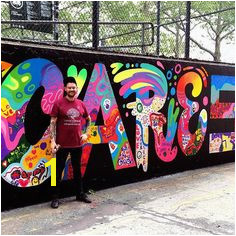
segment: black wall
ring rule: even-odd
[[[189,61],[159,58],[81,50],[70,48],[9,42],[2,42],[2,148],[2,210],[41,202],[50,200],[51,168],[44,165],[52,158],[47,130],[50,120],[49,114],[55,100],[59,99],[63,93],[63,78],[74,77],[82,91],[78,97],[84,101],[92,119],[93,127],[90,131],[89,142],[83,146],[82,169],[86,188],[95,190],[171,173],[217,164],[234,161],[235,140],[234,111],[235,84],[234,65],[194,61]],[[72,175],[70,160],[68,160],[63,177],[64,191],[61,196],[69,196],[73,194],[71,181]]]

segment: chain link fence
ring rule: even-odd
[[[190,58],[202,60],[219,61],[234,63],[235,1],[199,1],[189,2],[179,1],[175,2],[171,1],[140,1],[136,2],[130,1],[57,1],[51,2],[1,1],[1,35],[2,39],[9,39],[39,42],[61,45],[70,45],[74,47],[129,53],[179,58]]]

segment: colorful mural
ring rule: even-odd
[[[192,86],[192,90],[191,94],[193,98],[198,98],[204,87],[206,90],[207,84],[207,74],[203,67],[202,69],[190,67],[186,67],[182,69],[185,72],[180,78],[178,82],[177,89],[177,95],[179,103],[184,109],[181,115],[179,120],[178,131],[178,138],[179,144],[183,153],[187,156],[195,155],[201,147],[203,143],[206,132],[207,126],[207,112],[205,108],[201,109],[198,120],[196,127],[196,131],[192,134],[189,129],[190,120],[194,114],[200,110],[200,106],[198,101],[191,100],[187,97],[185,92],[186,90],[186,86],[190,84]],[[203,106],[207,106],[208,102],[204,102],[205,97],[201,102]]]
[[[116,74],[113,81],[122,85],[119,91],[120,96],[126,98],[134,92],[136,95],[136,101],[126,105],[127,109],[132,109],[132,115],[136,117],[136,159],[137,167],[142,166],[144,171],[147,171],[148,165],[148,144],[149,140],[148,127],[151,126],[154,132],[156,152],[160,159],[167,162],[171,161],[176,157],[177,151],[177,147],[172,148],[173,139],[177,128],[176,119],[178,115],[179,109],[176,109],[176,113],[174,116],[173,114],[175,103],[175,99],[170,100],[168,112],[168,123],[167,140],[163,134],[163,126],[166,122],[166,117],[160,111],[166,102],[168,87],[166,77],[160,68],[147,63],[125,64],[126,69],[124,71],[117,73],[122,67],[122,63],[114,63],[110,66],[113,68],[112,74]],[[150,99],[149,94],[150,90],[154,93]],[[156,63],[163,68],[161,62]]]
[[[220,119],[231,118],[235,118],[235,103],[224,102],[220,102],[220,91],[235,91],[235,77],[233,76],[211,75],[211,100],[210,115],[211,119]]]
[[[86,144],[84,144],[82,158],[82,174],[84,174],[85,170],[91,150],[93,144],[108,143],[114,168],[116,170],[136,166],[127,136],[121,117],[109,79],[106,70],[105,66],[102,64],[95,64],[86,93],[84,100],[86,106],[91,118],[92,125],[89,131],[88,139]],[[99,126],[95,126],[99,109],[101,109],[104,123],[104,125]]]
[[[44,168],[44,163],[51,159],[50,141],[47,128],[39,141],[32,146],[25,136],[25,130],[24,123],[26,108],[32,96],[41,85],[44,89],[44,94],[41,101],[41,106],[42,110],[45,114],[49,114],[55,101],[63,94],[63,77],[57,66],[48,60],[37,58],[27,60],[14,67],[7,75],[1,86],[1,135],[2,149],[1,153],[2,167],[2,177],[9,183],[15,186],[22,187],[27,187],[40,184],[50,176],[50,169]],[[4,68],[4,76],[7,70],[11,68],[4,66],[11,64],[3,62]]]
[[[226,133],[214,133],[210,134],[209,151],[209,153],[216,153],[230,151],[235,150],[235,133],[233,132],[230,132]]]
[[[217,74],[215,67],[187,62],[141,59],[132,58],[129,63],[125,57],[109,57],[109,64],[105,58],[96,60],[75,52],[73,60],[63,61],[59,58],[53,61],[47,60],[53,57],[34,58],[34,54],[31,50],[28,58],[19,63],[9,60],[2,61],[2,95],[1,100],[2,178],[10,184],[19,187],[29,187],[41,184],[50,176],[50,168],[44,166],[52,157],[47,125],[42,126],[42,136],[33,142],[26,133],[31,131],[25,129],[25,120],[26,114],[40,120],[39,114],[31,114],[28,108],[33,96],[38,90],[43,91],[42,97],[33,98],[40,101],[40,107],[42,114],[48,117],[54,102],[63,95],[63,79],[67,77],[74,77],[79,87],[80,93],[91,117],[92,123],[88,133],[89,138],[83,145],[81,169],[84,177],[92,154],[94,162],[100,162],[105,159],[110,163],[115,172],[132,168],[132,172],[140,168],[142,173],[149,171],[151,158],[166,165],[173,162],[178,163],[179,159],[202,158],[199,153],[206,152],[206,160],[218,153],[235,150],[235,133],[232,125],[226,130],[211,125],[211,121],[222,122],[226,119],[235,119],[235,102],[222,102],[219,91],[235,91],[235,78],[232,71],[225,75]],[[63,174],[63,179],[67,180],[74,178],[69,156]],[[109,156],[104,157],[104,145],[108,146]],[[92,152],[92,148],[99,148],[99,152]]]

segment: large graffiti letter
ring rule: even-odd
[[[86,173],[85,172],[86,166],[91,150],[93,144],[108,143],[112,158],[113,165],[115,170],[132,167],[136,166],[127,136],[114,95],[106,70],[105,66],[102,64],[95,64],[89,84],[85,95],[84,102],[86,106],[91,117],[92,125],[94,125],[90,128],[88,142],[84,145],[83,149],[82,162],[82,174]],[[100,107],[102,112],[104,123],[104,125],[99,126],[95,126],[95,125]]]
[[[62,74],[56,65],[45,59],[36,58],[24,61],[10,71],[10,72],[6,77],[2,84],[1,115],[2,165],[2,176],[4,180],[13,185],[20,187],[27,187],[40,184],[50,176],[50,171],[44,165],[44,163],[51,159],[50,143],[50,139],[48,134],[48,130],[43,130],[43,136],[32,146],[26,135],[25,122],[26,109],[32,97],[38,88],[43,88],[43,94],[39,104],[41,110],[43,114],[49,114],[55,101],[63,94],[63,79]],[[11,64],[5,64],[5,70],[10,70]],[[38,114],[30,114],[33,115],[36,119]]]
[[[223,119],[235,119],[235,104],[234,99],[235,93],[235,77],[233,76],[211,75],[211,99],[210,114],[210,118],[215,120],[219,119],[217,122]],[[211,133],[209,136],[209,153],[215,153],[235,150],[235,132],[222,132],[220,133]]]
[[[155,149],[159,158],[164,161],[171,161],[176,157],[177,151],[177,146],[172,151],[172,146],[173,138],[175,135],[177,125],[168,123],[168,134],[170,135],[169,140],[164,138],[163,131],[163,126],[166,122],[165,116],[159,112],[165,103],[167,95],[167,81],[165,76],[160,69],[150,64],[145,63],[141,63],[139,68],[129,68],[129,65],[126,65],[127,69],[115,75],[114,82],[118,83],[120,82],[122,86],[120,89],[120,95],[126,98],[132,93],[136,93],[136,101],[127,104],[127,108],[132,110],[132,115],[136,117],[136,157],[137,167],[142,166],[144,171],[147,171],[148,165],[148,141],[149,137],[148,130],[148,126],[151,126],[154,132],[155,140]],[[173,113],[173,99],[169,106],[169,113]],[[114,63],[110,66],[116,69],[115,65],[120,65],[120,63]],[[149,97],[150,90],[155,95]],[[170,117],[168,117],[168,122],[172,121]],[[177,116],[172,120],[174,121]],[[115,73],[113,69],[113,74]]]
[[[188,84],[192,85],[192,89],[191,94],[194,98],[198,98],[202,91],[202,83],[206,89],[207,83],[205,72],[200,69],[196,69],[196,71],[188,71],[193,69],[193,67],[188,67],[183,69],[188,72],[181,76],[177,86],[177,97],[180,104],[184,109],[182,113],[179,121],[178,132],[178,141],[182,151],[187,156],[195,155],[201,147],[203,143],[206,132],[207,126],[207,113],[205,109],[202,109],[200,112],[197,124],[195,133],[192,134],[189,130],[189,124],[190,120],[193,116],[193,115],[199,111],[199,103],[191,100],[187,98],[186,93],[186,88]],[[208,103],[203,101],[205,107]],[[207,98],[204,99],[207,100]]]

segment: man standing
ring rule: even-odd
[[[62,98],[55,102],[51,113],[50,132],[51,142],[51,146],[53,154],[57,153],[56,154],[56,185],[53,189],[53,198],[51,204],[51,208],[58,208],[59,204],[59,200],[61,177],[65,164],[69,152],[71,156],[71,160],[73,171],[74,181],[76,192],[76,201],[82,201],[86,203],[91,203],[91,201],[83,191],[83,187],[80,164],[81,160],[82,148],[81,146],[83,141],[87,140],[87,135],[82,133],[82,122],[85,118],[87,129],[90,124],[90,118],[88,114],[87,110],[84,104],[81,100],[77,99],[78,90],[76,82],[74,78],[69,78],[64,83],[65,87],[64,88],[66,96]]]

